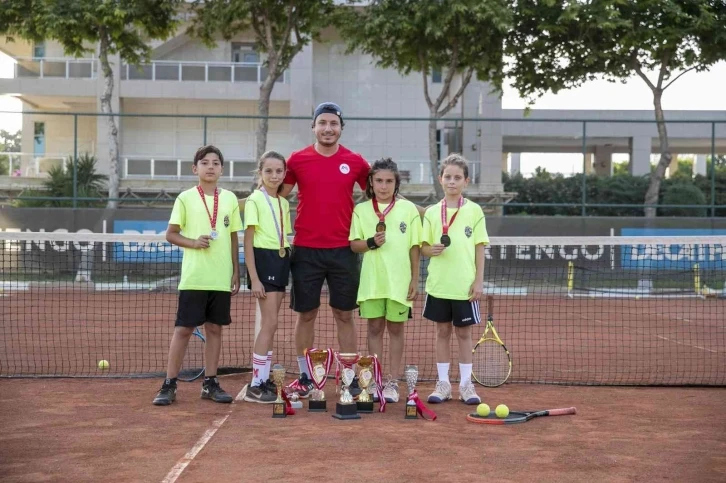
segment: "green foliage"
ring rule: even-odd
[[[108,177],[97,173],[96,168],[97,161],[94,156],[84,153],[78,157],[76,165],[77,197],[82,198],[100,198],[104,197]],[[66,158],[63,167],[55,166],[48,170],[48,179],[43,182],[45,190],[35,190],[24,192],[24,197],[41,197],[68,198],[73,197],[73,156]],[[72,200],[40,200],[24,199],[22,195],[16,202],[16,206],[25,207],[68,207],[73,205]],[[94,201],[78,201],[76,206],[85,207],[102,206],[102,203]]]
[[[716,216],[721,217],[726,217],[726,172],[726,166],[722,165],[721,166],[717,166],[715,174],[715,205],[725,206],[725,207],[719,208],[716,209]],[[693,181],[706,196],[707,204],[711,204],[711,189],[712,183],[710,166],[709,165],[708,176],[696,175]]]
[[[674,183],[666,187],[662,195],[661,203],[668,205],[703,205],[707,204],[707,199],[703,192],[695,184],[688,184],[682,181],[675,181]],[[672,207],[674,208],[660,208],[658,213],[662,216],[693,216],[700,217],[707,216],[707,209],[681,208]]]
[[[9,156],[1,154],[2,152],[21,152],[21,132],[20,130],[13,134],[5,130],[0,130],[0,170],[0,175],[13,175],[9,171]]]
[[[148,39],[165,38],[172,34],[177,24],[175,16],[178,7],[184,4],[183,0],[134,0],[114,1],[84,0],[62,1],[38,0],[4,0],[0,9],[0,34],[7,35],[11,40],[16,36],[32,42],[51,40],[59,42],[64,48],[67,55],[81,57],[95,52],[96,45],[104,38],[109,48],[109,54],[119,53],[122,59],[132,64],[137,64],[148,58],[151,49],[147,43]]]

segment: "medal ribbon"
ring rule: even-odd
[[[447,224],[447,208],[446,199],[442,200],[441,207],[441,218],[443,235],[447,235],[449,227],[453,224],[464,202],[464,198],[465,197],[461,196],[457,204],[457,210],[454,214],[449,222]]]
[[[213,216],[209,211],[206,201],[204,192],[201,186],[197,185],[197,190],[201,197],[209,217],[212,230],[216,230],[216,224],[218,209],[218,200],[219,202],[218,190],[219,189],[215,188],[214,195],[213,212]]]
[[[277,231],[280,242],[280,248],[284,248],[284,226],[283,215],[280,197],[278,195],[279,214],[280,220],[279,225],[275,215],[275,211],[269,196],[264,186],[260,186],[260,191],[262,191],[265,196],[266,200],[271,211],[273,220]]]
[[[374,197],[372,201],[374,211],[378,217],[380,222],[385,222],[385,216],[391,211],[394,206],[396,201],[395,197],[385,210],[381,214],[378,203],[376,198]]]
[[[333,352],[331,348],[327,348],[327,357],[325,363],[325,370],[326,376],[323,380],[319,387],[315,380],[312,376],[313,376],[313,368],[310,353],[320,351],[320,349],[312,348],[307,350],[305,354],[306,362],[309,371],[313,382],[317,389],[322,390],[326,384],[327,380],[327,374],[329,374],[330,369],[332,365],[333,356]]]
[[[379,412],[385,412],[386,401],[383,396],[382,371],[380,362],[377,356],[374,354],[373,359],[374,379],[377,387],[376,387],[380,405],[379,408]]]
[[[295,411],[293,407],[292,409],[291,403],[287,394],[284,388],[281,392],[281,396],[285,403],[286,407],[286,414],[289,415],[295,415]]]
[[[408,397],[408,401],[413,401],[416,405],[417,409],[417,413],[425,419],[434,421],[437,419],[437,415],[432,410],[428,409],[425,405],[420,399],[416,390],[414,390]]]

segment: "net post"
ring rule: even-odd
[[[573,295],[574,281],[574,265],[572,261],[568,261],[567,283],[568,293],[568,297],[572,297]]]
[[[693,265],[695,291],[698,296],[702,295],[701,291],[700,272],[699,264],[697,263]]]

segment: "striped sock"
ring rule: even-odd
[[[267,358],[266,363],[262,377],[262,381],[266,381],[269,379],[273,352],[271,349],[267,354]]]
[[[306,360],[305,356],[298,356],[297,358],[300,371],[301,375],[306,374],[308,378],[310,378],[310,374],[308,373],[308,369]]]
[[[262,379],[266,364],[267,360],[265,356],[253,353],[253,379],[251,384],[254,386],[258,386],[266,379]]]

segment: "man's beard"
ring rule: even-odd
[[[327,147],[331,147],[336,145],[341,135],[337,135],[337,136],[333,134],[332,136],[329,136],[334,138],[333,141],[324,141],[322,140],[323,136],[317,137],[317,143],[322,146]]]

